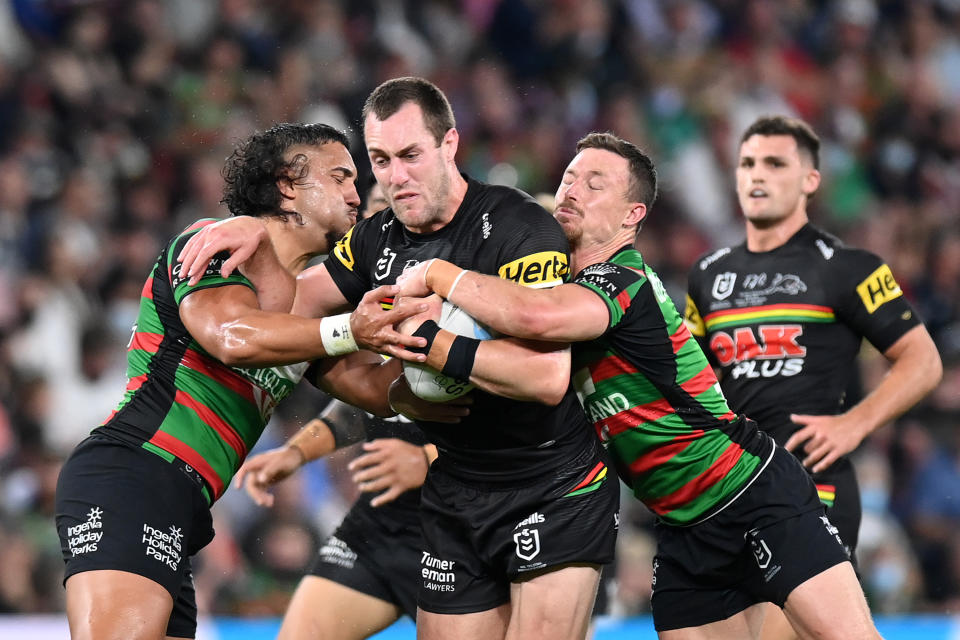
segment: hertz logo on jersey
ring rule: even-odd
[[[522,285],[537,288],[553,287],[562,284],[569,271],[568,259],[564,253],[553,251],[547,251],[528,255],[503,265],[498,269],[498,275],[502,278],[514,281]]]
[[[871,314],[882,305],[902,295],[902,291],[895,279],[888,265],[883,264],[857,286],[857,291],[867,310]]]
[[[355,226],[351,228],[337,243],[332,254],[347,268],[352,271],[354,270],[355,259],[353,255],[350,243]]]

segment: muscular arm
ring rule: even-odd
[[[569,385],[571,365],[569,346],[512,338],[501,338],[481,342],[477,350],[469,381],[484,391],[516,400],[538,402],[554,406],[562,400]],[[442,329],[436,337],[427,358],[426,364],[438,370],[443,368],[456,335]]]
[[[244,285],[227,285],[194,291],[183,299],[180,306],[180,316],[187,330],[208,353],[228,366],[259,367],[292,364],[324,357],[327,355],[320,338],[320,320],[260,310],[255,292]]]
[[[390,385],[403,371],[399,359],[386,360],[374,353],[361,351],[348,355],[316,362],[308,374],[309,380],[318,387],[339,400],[362,409],[379,417],[388,417],[396,414],[389,406],[388,393]]]
[[[549,289],[532,289],[501,278],[463,270],[443,260],[434,260],[423,264],[419,277],[416,271],[401,284],[401,295],[423,295],[429,291],[438,293],[463,309],[478,321],[502,333],[519,338],[568,343],[592,339],[602,335],[608,327],[609,313],[603,301],[595,294],[576,284],[565,284]],[[456,280],[456,286],[451,294],[450,290]]]
[[[936,347],[924,326],[918,325],[907,332],[885,351],[884,355],[891,364],[891,368],[880,384],[859,403],[843,414],[835,416],[793,415],[792,420],[802,426],[787,442],[785,446],[789,451],[802,445],[807,455],[803,462],[817,472],[827,468],[838,458],[852,451],[873,431],[904,413],[918,402],[938,384],[942,376],[942,363]]]

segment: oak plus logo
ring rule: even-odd
[[[182,557],[182,541],[183,535],[180,528],[171,525],[168,532],[152,527],[144,522],[142,532],[142,542],[145,547],[145,552],[147,556],[151,557],[164,564],[173,571],[177,571]]]
[[[746,378],[769,378],[777,376],[789,377],[799,374],[802,370],[807,349],[797,341],[803,336],[803,326],[798,324],[782,325],[761,325],[755,329],[748,327],[738,328],[731,332],[719,331],[713,333],[710,339],[709,346],[721,366],[734,365],[729,374],[735,379]]]
[[[68,545],[74,557],[84,554],[97,551],[99,542],[103,535],[102,509],[93,506],[87,514],[87,520],[81,524],[69,527],[67,531]]]

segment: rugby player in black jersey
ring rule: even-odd
[[[569,385],[570,351],[562,346],[513,340],[511,360],[499,360],[497,388],[506,398],[475,390],[470,415],[456,426],[425,422],[418,423],[440,451],[421,493],[421,516],[424,538],[417,629],[421,639],[581,638],[586,634],[601,566],[613,558],[620,488],[607,472],[607,460]],[[459,139],[450,105],[440,90],[421,78],[401,78],[385,82],[372,92],[364,108],[364,136],[374,173],[392,208],[356,225],[338,245],[327,262],[299,276],[293,313],[323,315],[355,305],[366,291],[381,283],[393,283],[406,267],[436,257],[533,287],[560,285],[568,269],[567,242],[558,224],[530,196],[514,189],[483,184],[460,174],[454,161]],[[200,256],[199,263],[226,248],[234,253],[224,264],[225,273],[254,254],[265,265],[267,238],[257,230],[258,220],[229,220],[199,236],[184,268],[192,275],[200,271],[192,256]],[[484,363],[483,345],[462,359]],[[289,278],[281,269],[273,268],[274,278]]]
[[[861,516],[859,491],[848,455],[871,433],[909,409],[935,387],[941,376],[941,361],[933,341],[882,259],[864,250],[849,247],[809,222],[806,205],[820,184],[818,137],[804,121],[781,116],[758,118],[741,137],[735,184],[745,220],[746,240],[742,245],[724,248],[701,257],[690,271],[686,322],[720,372],[721,386],[733,409],[753,417],[781,445],[795,453],[812,475],[831,522],[836,526],[853,560]],[[863,337],[885,355],[891,366],[885,379],[853,407],[845,399]],[[763,637],[770,640],[797,637],[777,608],[769,607]]]

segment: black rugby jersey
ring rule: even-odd
[[[843,413],[845,409],[845,395],[863,337],[883,352],[920,321],[904,296],[888,265],[869,251],[846,247],[840,240],[808,223],[782,246],[767,252],[750,252],[744,244],[719,250],[699,259],[690,272],[685,320],[715,366],[721,368],[721,387],[732,408],[756,420],[781,446],[798,427],[789,420],[790,413],[820,415]]]
[[[344,296],[355,305],[366,291],[381,285],[394,283],[404,269],[431,258],[442,258],[466,269],[510,279],[532,288],[562,284],[569,271],[568,244],[560,225],[527,194],[509,187],[489,185],[467,178],[468,186],[463,202],[449,224],[434,232],[419,235],[406,229],[389,208],[357,224],[336,246],[325,263],[330,274]],[[441,464],[454,475],[475,481],[508,482],[535,477],[563,462],[590,446],[594,436],[571,387],[557,407],[529,402],[521,402],[474,390],[470,415],[459,424],[419,423],[430,441],[438,446]]]

